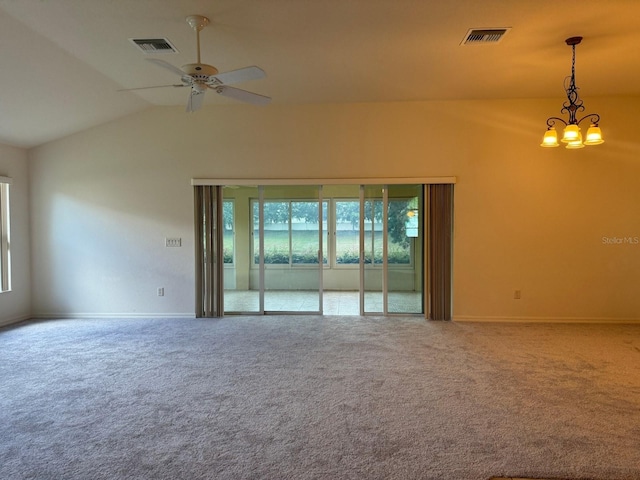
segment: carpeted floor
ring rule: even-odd
[[[41,321],[0,329],[0,479],[384,479],[487,480],[492,477],[616,480],[640,479],[640,325],[464,324],[429,322],[413,318],[277,316],[212,319],[109,319]]]

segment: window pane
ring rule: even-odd
[[[265,201],[264,206],[264,258],[265,264],[290,264],[290,245],[289,241],[290,219],[290,206],[289,202],[274,201]]]
[[[367,185],[363,187],[364,193],[364,222],[363,226],[364,258],[364,263],[362,267],[364,275],[363,289],[364,293],[364,313],[384,313],[383,276],[383,271],[381,267],[383,262],[383,246],[384,232],[382,231],[383,219],[382,211],[384,190],[383,185]]]
[[[233,264],[234,262],[234,202],[230,200],[223,200],[223,224],[224,228],[223,233],[223,244],[224,264]]]
[[[423,189],[422,185],[391,185],[389,189],[388,218],[387,226],[388,240],[388,274],[387,278],[388,312],[393,313],[423,313],[422,295],[423,279],[422,259],[424,250],[423,237],[423,227],[420,222],[422,205]]]
[[[322,244],[323,250],[323,264],[326,265],[328,264],[328,255],[329,235],[327,227],[328,225],[328,208],[329,201],[323,201],[322,214],[322,228],[324,233],[323,246]]]
[[[388,263],[399,265],[411,265],[411,239],[418,236],[418,197],[410,199],[389,200],[388,207],[388,229],[389,233],[388,254]]]
[[[265,213],[264,220],[265,268],[263,272],[264,280],[264,312],[294,311],[299,312],[320,312],[320,266],[318,258],[320,241],[320,221],[318,197],[321,189],[317,186],[273,186],[264,186],[263,193]]]
[[[337,265],[345,265],[349,264],[356,265],[359,263],[359,212],[360,208],[358,200],[337,200],[335,203],[335,226],[336,248],[335,256]]]
[[[372,263],[373,256],[373,263],[377,265],[382,265],[383,261],[383,221],[382,212],[383,204],[382,200],[366,200],[364,204],[365,212],[365,224],[364,228],[365,234],[365,263]]]
[[[255,231],[254,238],[254,214],[257,226],[259,207],[259,202],[251,200],[259,197],[258,187],[250,186],[227,186],[223,192],[224,201],[232,202],[233,226],[230,233],[228,224],[229,210],[225,203],[223,213],[225,228],[224,246],[232,248],[233,256],[233,264],[224,264],[224,313],[237,312],[260,312],[259,276],[258,269],[252,269],[254,256],[259,259],[259,230]],[[227,242],[229,232],[233,237],[233,243]]]
[[[259,238],[260,238],[259,231],[259,201],[252,201],[253,229],[253,234],[252,238],[254,263],[259,264],[260,249]]]
[[[291,202],[291,227],[292,261],[293,264],[318,264],[319,227],[319,221],[318,202],[304,201]]]
[[[9,209],[9,183],[0,182],[0,292],[11,290],[10,259],[10,232]]]

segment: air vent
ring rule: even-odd
[[[173,46],[169,40],[165,38],[147,39],[137,39],[133,38],[129,40],[141,51],[146,54],[157,54],[174,53],[178,53],[178,50]]]
[[[490,28],[488,29],[470,29],[465,36],[460,45],[496,44],[500,42],[504,36],[511,28]]]

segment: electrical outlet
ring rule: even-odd
[[[514,299],[521,299],[521,290],[515,290],[514,293]]]
[[[163,287],[159,287],[157,290],[157,295],[160,296],[164,296],[164,289]]]

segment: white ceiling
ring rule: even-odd
[[[248,82],[237,87],[272,97],[274,104],[553,97],[563,100],[563,78],[570,73],[571,49],[563,41],[572,35],[585,37],[577,49],[576,78],[582,96],[619,95],[640,95],[640,1],[631,0],[321,0],[0,0],[0,142],[29,148],[155,105],[185,105],[188,91],[168,88],[119,93],[118,89],[177,83],[172,73],[144,60],[145,56],[127,39],[167,37],[181,53],[157,56],[177,66],[195,62],[195,34],[183,19],[191,13],[208,16],[212,23],[201,32],[202,62],[216,66],[222,72],[255,64],[267,71],[267,79]],[[459,45],[469,28],[508,27],[513,28],[498,45]],[[233,103],[211,91],[205,103],[209,105]]]

